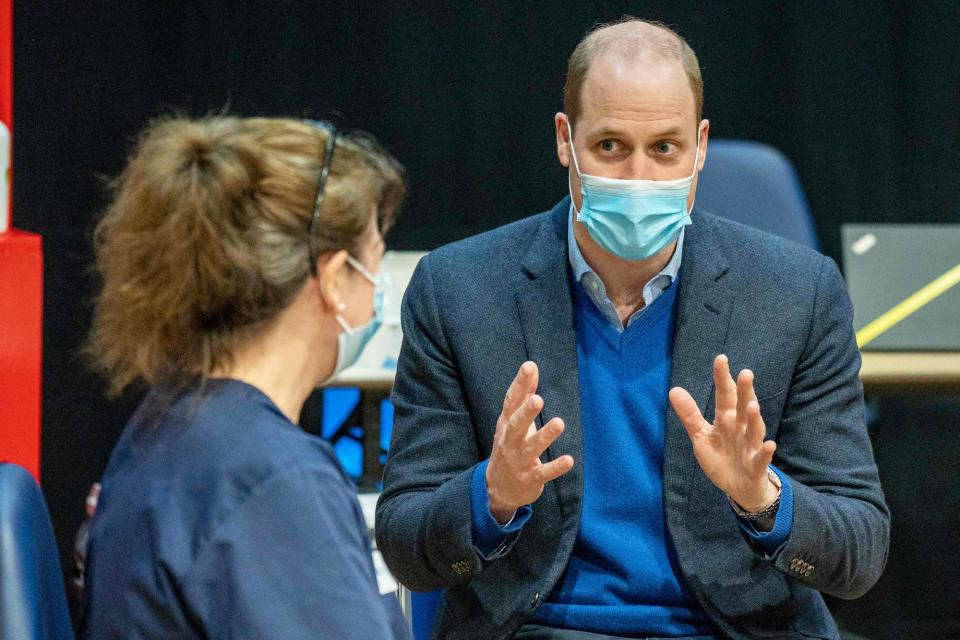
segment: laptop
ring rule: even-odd
[[[841,228],[843,269],[854,308],[854,325],[862,350],[892,351],[960,351],[960,224],[844,224]]]

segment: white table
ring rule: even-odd
[[[864,350],[862,354],[862,364],[860,375],[865,387],[869,389],[913,388],[955,390],[960,389],[960,351],[954,352],[889,352]]]

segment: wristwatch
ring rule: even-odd
[[[757,512],[749,512],[742,509],[733,499],[728,496],[728,500],[737,515],[741,518],[750,522],[759,522],[772,517],[777,513],[780,502],[780,498],[782,490],[782,482],[779,476],[772,470],[768,468],[767,471],[769,481],[775,485],[778,491],[776,499],[771,504]]]

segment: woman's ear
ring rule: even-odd
[[[341,297],[346,283],[345,279],[347,268],[347,261],[348,251],[340,250],[318,258],[316,282],[319,289],[321,303],[324,305],[325,309],[333,313],[340,313],[345,307]]]

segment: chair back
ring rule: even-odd
[[[52,527],[46,504],[40,488],[27,470],[13,463],[0,463],[0,637],[21,640],[61,640],[74,638],[65,592],[64,581]]]
[[[819,250],[820,244],[809,208],[796,172],[792,164],[781,152],[765,144],[743,140],[719,139],[709,141],[706,161],[698,179],[696,205],[706,211],[780,236]]]

